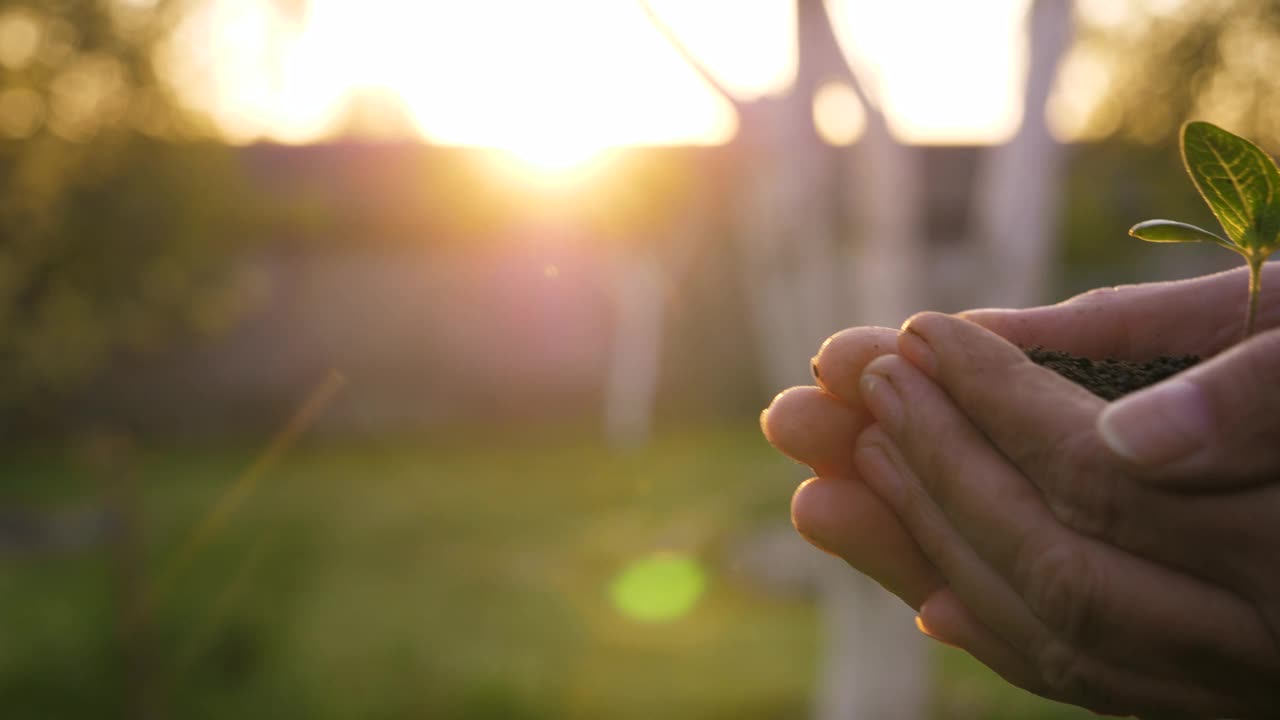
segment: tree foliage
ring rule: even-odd
[[[1116,15],[1085,25],[1079,49],[1099,59],[1106,72],[1106,90],[1088,121],[1093,135],[1117,135],[1149,143],[1174,144],[1180,126],[1190,119],[1210,120],[1242,135],[1258,139],[1265,146],[1280,146],[1280,116],[1274,109],[1280,101],[1280,76],[1274,72],[1280,64],[1280,4],[1271,0],[1224,0],[1172,3],[1147,0],[1094,4]]]
[[[0,365],[8,374],[0,392],[0,410],[36,404],[86,379],[115,353],[146,349],[179,332],[214,330],[234,306],[226,272],[235,231],[237,170],[231,150],[209,143],[191,143],[210,129],[181,108],[157,72],[154,53],[182,8],[175,0],[122,2],[118,0],[0,1],[0,194]]]

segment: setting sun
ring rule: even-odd
[[[498,144],[519,158],[537,167],[547,170],[563,170],[582,163],[608,147],[610,143],[589,137],[576,135],[570,128],[561,127],[558,123],[549,123],[543,126],[527,128],[527,132],[510,134]]]
[[[693,72],[647,19],[638,0],[545,0],[541,2],[428,2],[312,0],[304,17],[292,27],[271,4],[252,0],[209,0],[184,29],[183,47],[204,49],[173,57],[176,79],[196,104],[209,108],[231,137],[246,141],[261,137],[302,143],[336,132],[346,102],[360,89],[380,89],[399,97],[408,131],[434,143],[502,148],[550,171],[576,165],[609,147],[639,144],[719,144],[733,136],[737,122],[732,108]],[[1015,129],[1025,51],[1019,25],[1027,0],[1014,0],[963,6],[925,0],[888,5],[862,0],[844,0],[829,3],[844,47],[876,99],[886,106],[893,131],[908,141],[930,143],[999,142]],[[746,99],[785,87],[794,69],[794,10],[787,0],[755,2],[653,0],[652,7],[735,94]],[[923,14],[940,18],[938,22],[918,23]]]

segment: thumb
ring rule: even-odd
[[[1280,328],[1257,335],[1180,374],[1108,405],[1098,417],[1097,430],[1108,447],[1152,483],[1190,490],[1221,490],[1251,485],[1280,476]]]

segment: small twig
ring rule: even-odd
[[[735,96],[722,81],[717,78],[703,61],[695,55],[691,49],[666,21],[661,18],[648,0],[637,0],[638,4],[650,23],[664,38],[668,43],[695,72],[714,90],[734,106],[735,110],[741,111],[744,102]]]
[[[334,370],[326,377],[257,457],[251,466],[228,488],[187,537],[159,577],[152,589],[147,607],[154,608],[176,578],[183,571],[197,551],[224,525],[234,510],[252,493],[259,481],[282,457],[325,408],[346,382],[345,377]]]

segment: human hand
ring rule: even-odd
[[[1002,650],[995,659],[1007,665],[1007,644],[1040,674],[1041,693],[1103,711],[1273,718],[1280,710],[1280,577],[1275,564],[1280,537],[1280,329],[1262,333],[1179,376],[1110,406],[1026,359],[1020,350],[969,321],[927,313],[912,319],[898,343],[902,356],[885,356],[867,365],[860,393],[876,422],[859,437],[854,468],[894,508],[971,615],[933,614],[928,600],[920,611],[926,627],[983,658],[984,644]],[[1146,355],[1152,342],[1119,323],[1078,322],[1118,298],[1137,311],[1168,288],[1153,286],[1094,295],[1099,308],[970,314],[975,320],[1022,329],[1021,342],[1062,345],[1036,333],[1051,326],[1081,353],[1124,342],[1135,355]],[[1183,308],[1182,330],[1202,343],[1213,340],[1212,312]],[[1159,323],[1161,315],[1133,312],[1128,317]]]
[[[814,544],[847,560],[916,608],[939,586],[940,578],[887,506],[858,481],[851,454],[852,440],[873,421],[861,399],[858,382],[867,364],[880,356],[897,352],[898,330],[860,326],[842,331],[826,341],[813,361],[813,372],[819,387],[795,387],[780,393],[760,419],[765,436],[782,452],[814,469],[818,475],[800,486],[793,498],[792,517],[799,532]],[[1234,341],[1232,297],[1241,297],[1242,270],[1192,280],[1094,291],[1053,306],[1024,310],[982,310],[965,316],[1022,346],[1042,344],[1097,357],[1141,358],[1162,352],[1211,355]],[[1263,310],[1263,325],[1280,322],[1280,303]],[[1280,281],[1280,267],[1268,268],[1269,284]],[[1185,319],[1201,310],[1202,321],[1188,326]]]
[[[1088,662],[1044,678],[1046,657],[1031,658],[982,624],[960,598],[887,509],[857,481],[859,467],[848,461],[848,440],[872,424],[855,382],[870,359],[895,350],[894,331],[864,328],[845,331],[827,342],[814,365],[825,389],[794,389],[781,395],[765,416],[765,431],[779,448],[814,467],[820,477],[803,485],[793,500],[793,517],[800,532],[882,582],[920,610],[932,634],[965,647],[1013,682],[1038,692],[1100,709],[1152,707],[1150,682],[1144,690],[1134,678],[1113,678],[1123,686],[1111,694],[1090,680]],[[981,311],[968,316],[1023,344],[1044,344],[1096,356],[1140,357],[1161,351],[1212,353],[1236,339],[1231,317],[1242,280],[1238,272],[1185,282],[1133,287],[1090,294],[1061,305],[1025,311]],[[1181,703],[1177,694],[1155,699],[1156,707],[1167,707],[1170,702],[1186,710],[1209,701],[1204,698]],[[1194,477],[1195,459],[1173,476],[1184,482]],[[1263,327],[1277,320],[1274,306],[1263,314]],[[1145,653],[1160,652],[1161,644],[1138,644]],[[1239,466],[1237,477],[1249,476],[1248,464]],[[1083,685],[1085,692],[1069,687],[1073,677]],[[1076,398],[1085,403],[1100,404],[1091,398]],[[1230,451],[1233,461],[1247,456]],[[864,433],[872,439],[881,429]],[[924,546],[938,551],[927,538]]]
[[[793,387],[779,394],[760,418],[763,431],[772,444],[787,455],[811,467],[817,476],[803,482],[792,497],[792,521],[799,533],[817,547],[848,562],[852,567],[870,577],[918,611],[927,602],[930,614],[939,617],[971,618],[970,614],[888,505],[863,482],[854,467],[853,440],[874,421],[857,396],[858,379],[868,362],[897,349],[898,331],[886,328],[864,327],[847,329],[827,340],[813,361],[813,372],[822,387]],[[982,657],[1005,678],[1028,689],[1039,686],[1034,670],[1010,649],[995,648],[982,653]]]
[[[895,351],[898,331],[885,328],[851,328],[828,340],[814,362],[814,374],[832,378],[828,386],[791,388],[779,394],[760,418],[762,429],[771,443],[788,456],[809,466],[818,475],[802,483],[792,498],[792,520],[801,535],[818,547],[849,562],[855,568],[877,581],[917,610],[925,599],[945,583],[902,525],[893,511],[858,478],[853,463],[853,441],[873,420],[862,403],[848,401],[863,367],[876,356]]]

